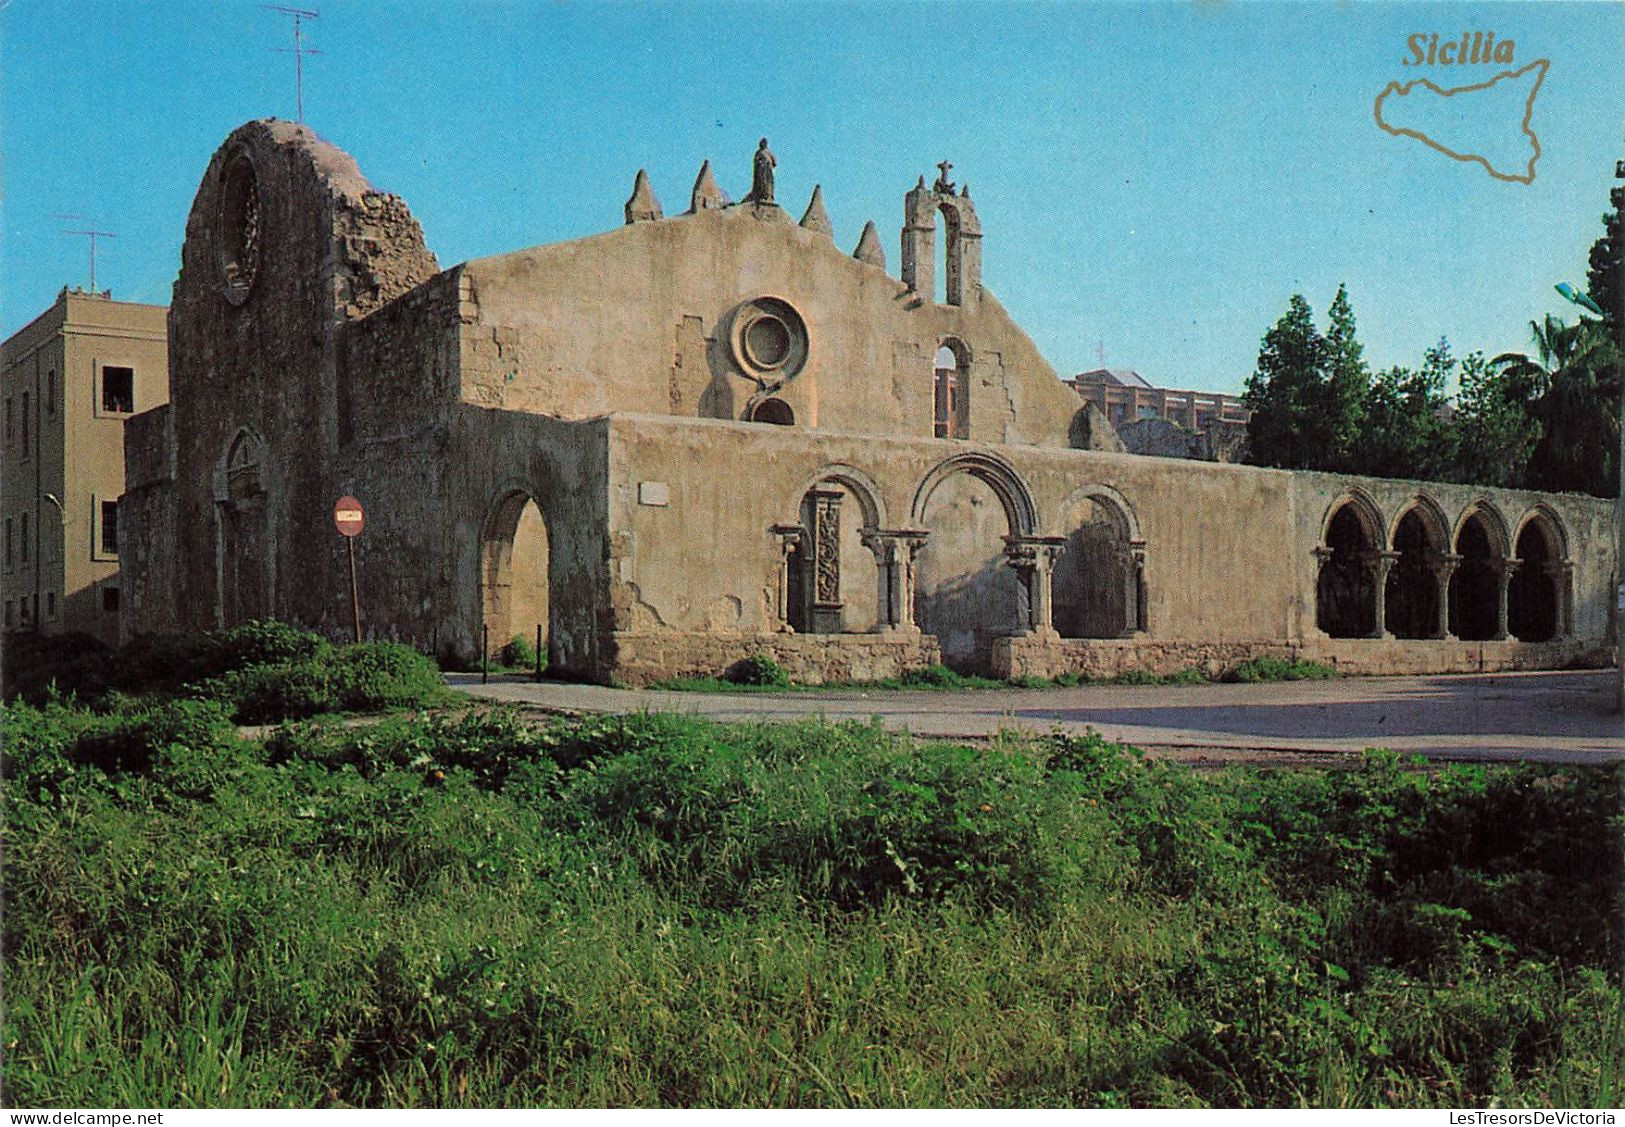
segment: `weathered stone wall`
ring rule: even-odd
[[[730,343],[730,322],[743,303],[765,295],[790,304],[806,323],[806,363],[778,392],[799,425],[844,432],[927,437],[933,434],[934,357],[946,338],[961,340],[969,352],[969,437],[978,442],[1068,446],[1080,404],[998,303],[983,289],[974,305],[924,303],[895,278],[838,250],[827,235],[794,225],[780,210],[739,207],[639,223],[589,238],[469,262],[463,272],[481,327],[466,346],[463,396],[472,403],[580,417],[612,412],[740,419],[759,386],[743,373]]]
[[[688,676],[722,676],[746,657],[767,657],[779,664],[795,683],[812,684],[879,681],[940,663],[941,655],[934,637],[917,635],[857,634],[825,635],[687,632],[639,633],[619,632],[614,635],[610,678],[616,683],[637,686]]]
[[[187,517],[152,535],[174,535],[176,626],[197,630],[256,613],[312,624],[332,620],[333,592],[346,591],[341,552],[323,551],[332,541],[333,467],[338,459],[338,330],[432,276],[437,268],[411,215],[398,198],[373,191],[350,158],[303,126],[261,120],[241,127],[229,137],[205,170],[190,216],[169,321],[177,512]],[[241,461],[226,465],[234,447]]]
[[[177,561],[172,533],[176,523],[175,448],[170,406],[166,405],[134,415],[125,422],[125,491],[120,500],[121,534],[121,589],[120,633],[122,641],[143,633],[157,633],[172,630],[179,617],[175,601]]]

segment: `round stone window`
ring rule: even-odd
[[[741,305],[734,313],[730,335],[735,360],[746,374],[765,382],[782,382],[796,375],[805,364],[808,353],[808,339],[804,321],[792,306],[777,298],[761,297]]]
[[[217,217],[216,241],[218,264],[225,296],[232,304],[239,305],[246,300],[257,276],[263,239],[260,200],[255,169],[246,152],[239,152],[229,160],[221,180]]]

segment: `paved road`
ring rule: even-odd
[[[1375,745],[1445,759],[1595,763],[1625,758],[1625,719],[1612,712],[1612,682],[1607,671],[1494,675],[1363,678],[1257,685],[1222,684],[1181,687],[1095,686],[1033,690],[866,691],[712,694],[619,689],[502,677],[482,686],[477,674],[449,674],[449,683],[475,696],[565,712],[675,711],[722,720],[788,720],[814,716],[837,720],[870,720],[930,738],[982,738],[1006,729],[1085,731],[1086,727],[1157,753],[1194,761],[1303,762],[1347,755]]]

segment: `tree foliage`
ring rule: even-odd
[[[1251,413],[1249,424],[1249,459],[1256,464],[1293,469],[1349,469],[1360,433],[1362,408],[1369,377],[1355,332],[1355,320],[1345,287],[1340,286],[1331,306],[1329,331],[1323,336],[1315,326],[1312,310],[1302,295],[1292,295],[1287,312],[1264,337],[1257,367],[1247,384],[1245,398]]]

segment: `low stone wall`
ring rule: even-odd
[[[1112,639],[1072,639],[1034,634],[995,639],[992,652],[991,674],[998,678],[1033,677],[1049,679],[1068,673],[1099,680],[1134,672],[1168,675],[1194,668],[1213,678],[1246,660],[1262,657],[1290,659],[1296,656],[1295,647],[1282,642],[1241,642],[1213,643],[1186,641],[1163,641],[1144,638]]]
[[[1299,656],[1333,666],[1341,672],[1353,675],[1407,675],[1448,674],[1606,667],[1613,662],[1612,648],[1597,639],[1561,639],[1544,643],[1526,643],[1513,640],[1474,642],[1454,640],[1316,639],[1301,646]]]
[[[784,668],[794,682],[804,684],[878,681],[941,662],[940,648],[935,637],[919,634],[889,633],[839,634],[714,634],[699,632],[667,632],[638,634],[616,631],[611,637],[612,658],[608,670],[609,680],[634,687],[674,678],[692,676],[722,676],[741,659],[758,656],[770,658]]]
[[[1610,647],[1593,639],[1563,639],[1545,643],[1378,639],[1318,639],[1299,645],[1273,641],[1216,643],[1146,639],[1068,639],[1052,635],[1028,635],[995,639],[990,672],[1001,679],[1028,676],[1048,679],[1067,673],[1102,679],[1134,672],[1168,675],[1193,668],[1215,678],[1245,661],[1261,657],[1318,661],[1349,675],[1424,675],[1608,667],[1614,658]]]

